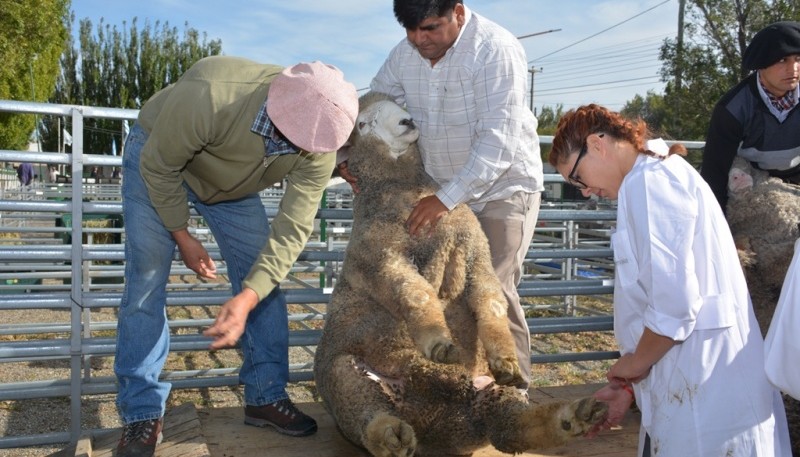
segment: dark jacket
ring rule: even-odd
[[[727,200],[727,184],[729,171],[736,155],[740,155],[749,160],[756,167],[769,171],[771,175],[783,178],[800,174],[800,111],[796,105],[782,123],[772,114],[758,92],[757,72],[754,72],[725,94],[715,106],[707,135],[701,169],[701,174],[708,183],[724,210]]]

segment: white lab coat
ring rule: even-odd
[[[800,303],[800,238],[795,243],[793,258],[784,280],[780,296],[765,339],[765,366],[768,379],[777,388],[796,399],[800,401],[800,364],[798,364],[798,354],[800,354]]]
[[[640,154],[631,172],[624,179],[619,192],[617,226],[612,241],[616,267],[614,301],[615,335],[623,354],[634,352],[645,327],[679,342],[651,370],[649,376],[634,386],[637,403],[642,413],[639,456],[642,451],[645,431],[650,435],[653,457],[791,456],[785,413],[780,395],[767,380],[764,369],[763,340],[753,312],[745,280],[727,223],[714,195],[696,170],[678,155],[662,160]]]

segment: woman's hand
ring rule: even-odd
[[[593,397],[599,401],[607,403],[608,407],[608,412],[605,421],[597,424],[585,435],[590,438],[596,437],[601,431],[617,426],[621,423],[634,400],[634,396],[621,384],[617,382],[612,382],[607,385],[596,392]]]

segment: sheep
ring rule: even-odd
[[[433,194],[438,187],[424,171],[416,141],[419,134],[409,115],[384,94],[370,93],[360,98],[360,113],[347,147],[349,169],[358,179],[359,191],[353,201],[353,227],[340,277],[334,288],[314,363],[315,386],[343,436],[375,456],[467,455],[492,443],[499,450],[513,453],[563,444],[572,437],[581,435],[606,418],[606,405],[591,398],[534,405],[514,385],[522,380],[506,316],[507,303],[491,264],[488,243],[476,217],[466,205],[460,205],[443,217],[428,236],[410,237],[404,223],[413,205],[422,197]]]
[[[726,216],[739,252],[762,333],[766,333],[779,296],[781,287],[793,255],[795,242],[800,236],[800,186],[784,182],[778,178],[770,177],[767,172],[753,168],[747,160],[737,156],[729,173],[728,189],[729,197],[726,209]]]

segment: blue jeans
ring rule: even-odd
[[[147,133],[136,123],[127,138],[123,163],[122,199],[126,238],[125,247],[125,285],[118,319],[116,354],[114,367],[118,382],[117,406],[124,424],[163,417],[165,404],[171,385],[158,379],[168,354],[170,337],[166,316],[166,288],[176,244],[153,207],[139,169],[140,153],[147,139]],[[285,388],[288,381],[288,317],[285,296],[277,286],[248,316],[245,332],[239,341],[244,360],[238,376],[244,387],[245,404],[259,406],[288,398]],[[268,238],[269,222],[259,196],[255,194],[236,200],[204,205],[187,186],[189,199],[208,224],[225,259],[234,295],[242,291],[242,283]]]

